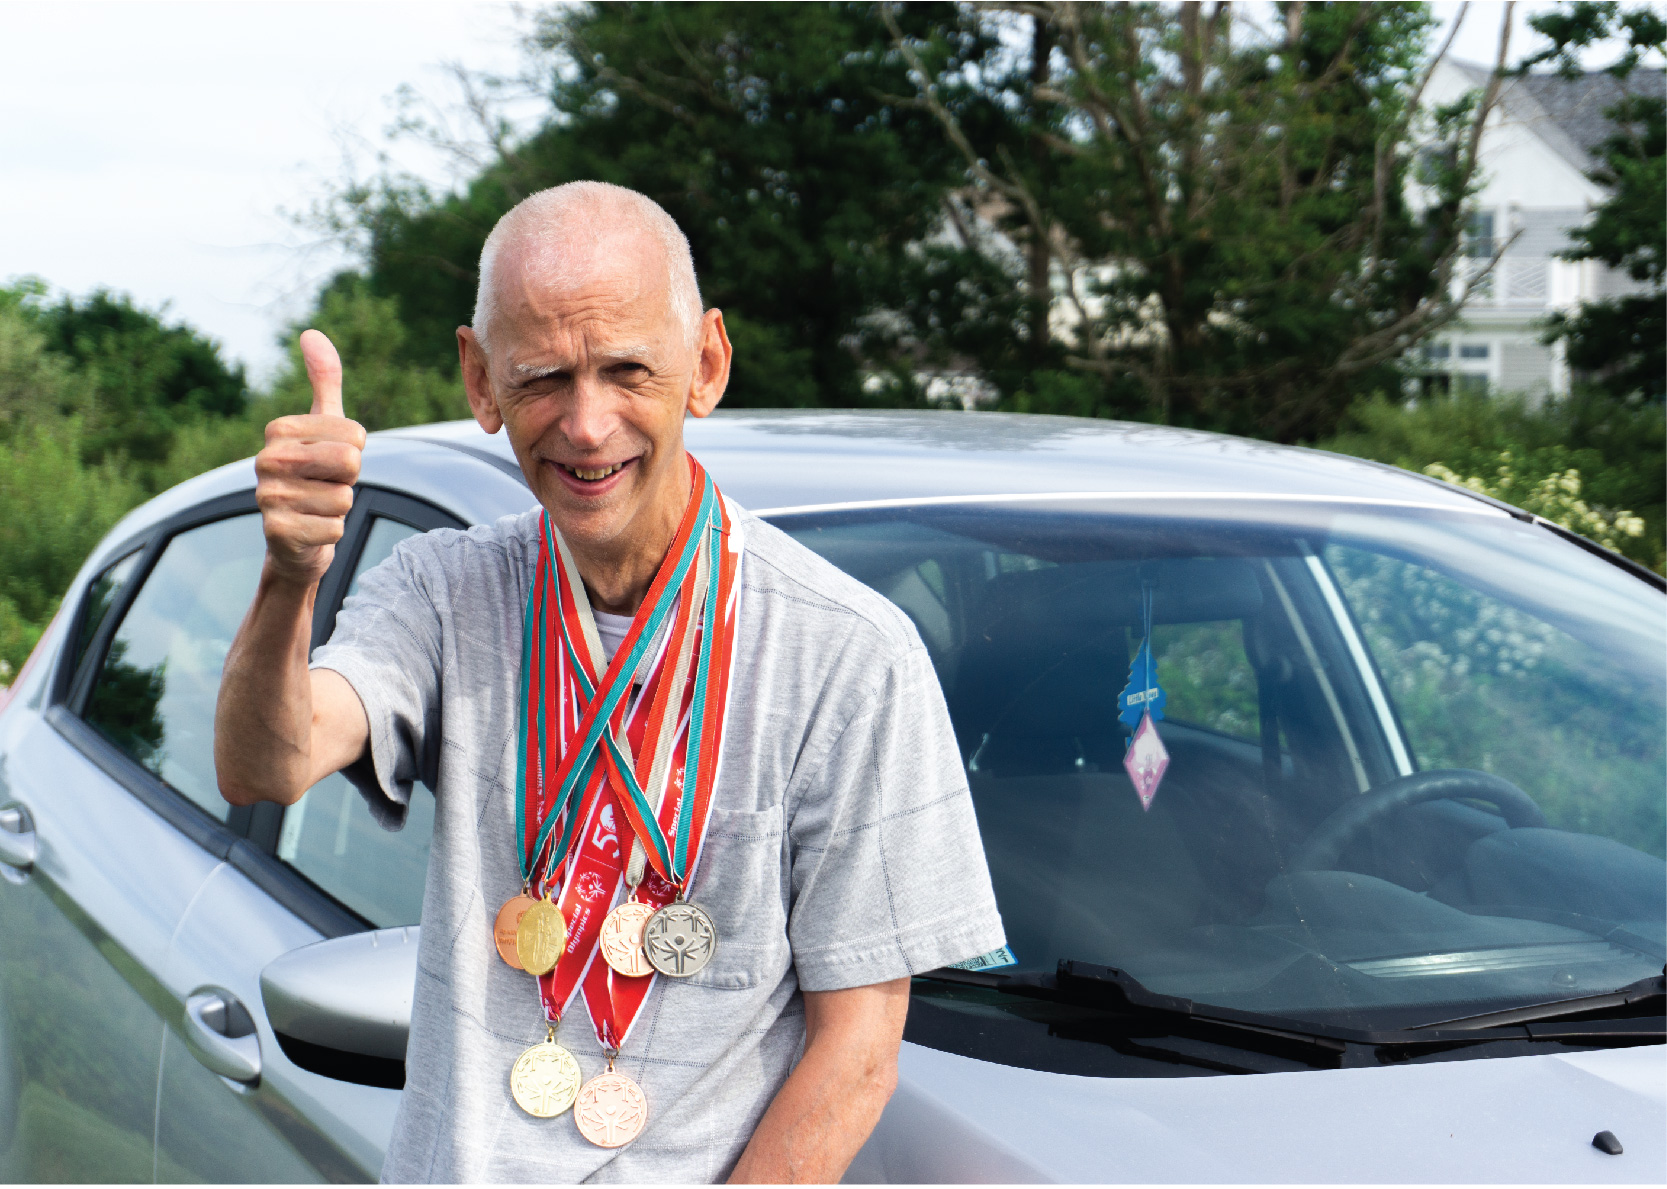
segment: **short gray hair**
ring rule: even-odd
[[[593,243],[621,232],[647,234],[657,240],[666,259],[669,301],[674,318],[685,330],[690,346],[698,344],[703,308],[689,243],[675,221],[657,202],[634,190],[603,182],[578,180],[531,194],[500,219],[485,241],[480,259],[479,278],[472,327],[479,343],[490,353],[490,328],[498,313],[495,274],[498,255],[507,243],[529,242],[542,259],[545,273],[560,276],[567,247],[578,241]]]

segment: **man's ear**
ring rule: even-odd
[[[707,310],[702,319],[702,335],[699,353],[687,403],[687,412],[698,418],[705,418],[717,407],[725,391],[730,372],[732,352],[720,309]]]
[[[491,389],[486,352],[469,326],[459,326],[456,331],[462,376],[469,405],[476,421],[487,434],[496,434],[504,423]]]

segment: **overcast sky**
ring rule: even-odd
[[[402,83],[436,96],[446,93],[445,61],[507,74],[519,67],[519,18],[509,5],[477,3],[157,3],[91,3],[0,0],[0,281],[33,274],[76,296],[108,286],[210,333],[260,381],[280,358],[275,338],[287,321],[304,311],[313,286],[345,260],[340,251],[287,219],[282,212],[305,210],[344,175],[343,145],[356,146],[361,177],[374,165],[364,148],[379,144],[394,112],[389,101]],[[1501,5],[1476,3],[1454,48],[1459,57],[1488,62],[1496,45]],[[449,181],[443,162],[407,152],[401,163],[439,182]],[[1529,43],[1521,18],[1546,4],[1519,4],[1513,50]],[[1446,20],[1459,6],[1436,4]]]

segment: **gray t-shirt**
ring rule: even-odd
[[[704,847],[689,895],[715,917],[721,943],[706,969],[687,980],[657,979],[617,1065],[645,1090],[650,1118],[642,1137],[618,1151],[592,1146],[579,1135],[570,1113],[544,1120],[524,1114],[510,1097],[509,1072],[519,1053],[545,1036],[535,981],[496,956],[491,926],[498,907],[520,889],[514,818],[517,701],[524,599],[537,558],[538,511],[463,532],[441,530],[408,540],[363,579],[312,665],[340,672],[359,694],[370,722],[371,765],[357,777],[379,819],[397,825],[417,779],[437,797],[404,1092],[382,1176],[389,1182],[712,1182],[726,1177],[803,1048],[802,992],[866,986],[971,958],[1005,944],[963,770],[935,671],[911,621],[892,604],[756,517],[738,512],[745,543],[735,658],[721,766]],[[589,1079],[605,1065],[581,997],[575,998],[558,1033]]]

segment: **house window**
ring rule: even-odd
[[[1459,350],[1459,358],[1467,360],[1485,360],[1489,358],[1490,349],[1488,344],[1467,344],[1461,346]]]
[[[1464,255],[1473,259],[1486,259],[1491,257],[1495,250],[1495,221],[1493,212],[1476,212],[1470,218],[1464,232],[1462,250]]]

